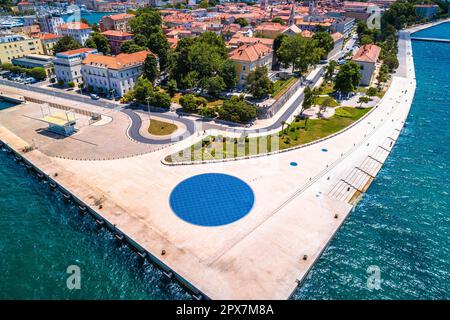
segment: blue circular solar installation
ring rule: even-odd
[[[290,165],[292,166],[296,166],[299,164],[296,162],[290,162]]]
[[[209,173],[193,176],[183,181],[175,187],[170,196],[170,205],[175,214],[183,220],[196,225],[205,226],[219,226],[231,223],[240,219],[249,213],[253,206],[254,202],[254,194],[250,186],[240,179],[230,175],[215,173]]]

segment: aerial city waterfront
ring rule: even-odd
[[[0,299],[92,299],[201,300],[450,299],[450,205],[448,176],[450,159],[450,23],[448,2],[436,0],[313,1],[126,0],[24,1],[7,0],[0,3],[0,257]]]

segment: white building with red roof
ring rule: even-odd
[[[88,55],[98,53],[97,49],[85,48],[78,49],[57,53],[54,62],[55,74],[58,81],[66,85],[72,81],[76,86],[83,82],[82,78],[81,69],[81,65],[84,58]]]
[[[84,44],[89,37],[92,32],[92,30],[89,25],[86,24],[81,22],[70,22],[65,24],[64,24],[59,27],[60,33],[63,36],[69,36],[73,38],[78,41],[81,45],[85,45]]]
[[[361,47],[355,55],[353,56],[352,61],[356,63],[361,67],[361,72],[360,70],[362,76],[361,85],[365,86],[369,86],[371,84],[374,72],[376,69],[376,64],[378,60],[381,50],[379,46],[372,44],[368,44]]]
[[[236,69],[240,84],[244,84],[249,73],[257,67],[265,66],[269,70],[271,69],[273,56],[273,49],[259,42],[251,44],[245,44],[230,52],[229,55],[230,60],[234,61],[236,65]]]
[[[147,56],[152,53],[149,51],[139,51],[139,52],[128,54],[123,53],[116,56],[107,56],[100,54],[89,54],[82,62],[81,72],[82,72],[85,87],[89,87],[98,92],[106,94],[110,96],[122,96],[134,87],[135,82],[141,73],[142,66]]]

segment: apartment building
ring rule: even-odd
[[[256,67],[265,66],[270,70],[272,65],[273,53],[273,49],[259,42],[251,44],[245,44],[234,50],[229,53],[229,58],[236,63],[236,69],[239,80],[239,84],[244,84],[249,73],[255,69]]]
[[[95,54],[99,52],[95,49],[87,48],[79,48],[81,49],[72,50],[64,52],[57,53],[54,61],[54,65],[55,73],[58,82],[62,82],[67,85],[68,83],[72,82],[77,85],[83,82],[81,71],[81,67],[83,59],[90,54]]]
[[[60,33],[60,29],[59,29],[61,25],[65,24],[64,20],[63,19],[60,15],[56,15],[54,14],[52,15],[47,15],[38,17],[38,23],[40,27],[40,31],[43,33],[58,34]]]
[[[44,52],[42,45],[40,40],[31,38],[21,35],[5,35],[0,37],[0,63],[11,63],[13,59],[23,57],[30,54],[43,54]]]
[[[361,81],[361,85],[365,86],[369,86],[371,84],[374,73],[376,69],[376,64],[378,60],[381,50],[379,46],[373,44],[369,44],[361,47],[358,51],[353,57],[352,60],[360,66],[360,70],[362,77]]]
[[[84,45],[86,41],[89,37],[92,32],[92,29],[87,24],[80,22],[71,22],[62,25],[59,27],[60,33],[63,36],[69,36],[73,38],[78,41],[81,45]]]
[[[81,70],[84,80],[85,86],[97,92],[106,94],[112,96],[121,97],[131,89],[133,88],[135,83],[141,72],[141,68],[143,63],[150,51],[139,51],[139,52],[128,54],[120,54],[116,56],[107,56],[100,54],[90,54],[83,60]]]

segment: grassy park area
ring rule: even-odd
[[[162,136],[171,134],[177,130],[177,126],[173,124],[153,119],[151,119],[150,124],[148,130],[149,133],[153,135]]]
[[[297,119],[290,124],[286,124],[282,130],[275,134],[252,138],[245,137],[235,138],[228,138],[220,136],[209,136],[186,149],[178,153],[168,156],[165,160],[169,162],[196,161],[230,158],[267,153],[273,151],[286,149],[308,143],[325,137],[335,133],[343,129],[359,119],[369,112],[371,108],[363,108],[341,107],[336,109],[336,114],[328,119]]]

